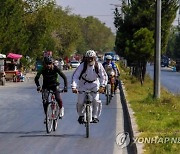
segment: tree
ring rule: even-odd
[[[69,56],[76,50],[76,48],[78,43],[81,36],[80,28],[78,24],[78,22],[76,16],[72,15],[68,15],[68,12],[64,12],[60,9],[62,8],[57,8],[55,12],[56,12],[56,20],[58,21],[56,30],[54,31],[55,33],[55,39],[59,42],[59,46],[57,46],[57,48],[58,54],[64,56],[62,57]]]
[[[96,18],[95,18],[91,16],[88,17],[83,19],[83,20],[80,25],[84,40],[85,40],[84,45],[86,48],[86,50],[91,49],[93,49],[97,51],[105,51],[112,50],[114,46],[114,36],[110,29],[111,28],[108,28]]]
[[[180,27],[178,27],[178,31],[175,35],[175,41],[174,46],[174,50],[173,54],[175,59],[180,59],[180,33],[179,33],[180,31]]]
[[[116,42],[115,41],[116,46],[115,48],[119,55],[124,57],[128,59],[128,65],[137,60],[133,58],[139,56],[140,56],[138,51],[133,48],[132,47],[132,42],[136,41],[133,39],[136,33],[137,32],[142,28],[146,28],[154,34],[155,34],[155,4],[156,1],[149,0],[143,1],[145,0],[132,0],[130,4],[130,5],[123,4],[123,6],[122,10],[125,16],[124,20],[116,8],[115,13],[115,20],[114,22],[117,29]],[[165,1],[167,0],[162,0],[162,53],[165,52],[166,47],[171,25],[175,18],[177,9],[178,9],[178,5],[177,0],[173,0]],[[146,59],[146,62],[152,57],[148,57],[149,59]],[[149,40],[149,42],[153,43],[154,42]],[[155,35],[153,36],[155,39]]]
[[[54,31],[55,25],[53,21],[54,21],[54,13],[55,5],[52,0],[46,1],[33,1],[27,0],[26,10],[26,25],[29,37],[28,38],[29,48],[26,54],[27,55],[36,59],[36,57],[42,57],[43,53],[43,51],[48,50],[54,51],[55,49],[55,45],[56,43],[52,36],[52,32]]]
[[[172,27],[170,33],[168,42],[165,55],[168,55],[166,56],[173,58],[173,59],[177,58],[175,57],[174,52],[178,51],[175,49],[176,39],[177,34],[178,36],[178,29],[176,27]]]
[[[62,56],[62,57],[69,56],[75,52],[83,53],[90,48],[96,50],[105,50],[112,49],[114,45],[113,42],[114,36],[110,30],[102,23],[98,19],[90,17],[84,18],[74,15],[70,15],[70,9],[68,8],[64,10],[59,6],[56,5],[55,0],[8,0],[0,2],[0,49],[2,53],[14,52],[22,54],[26,57],[30,57],[31,61],[35,60],[37,57],[42,58],[44,50],[49,50],[53,51],[53,56],[57,57]]]
[[[24,20],[23,0],[7,0],[5,1],[1,1],[0,4],[0,44],[0,48],[1,52],[5,54],[9,52],[22,53],[26,50],[26,45],[27,37],[25,33]]]
[[[134,75],[138,77],[140,79],[141,83],[142,84],[143,84],[145,76],[146,70],[146,65],[148,60],[153,56],[154,42],[153,36],[153,32],[148,30],[147,28],[141,28],[140,30],[135,33],[134,32],[131,51],[134,51],[135,58],[134,56],[133,61],[137,62],[136,63],[136,65],[135,69],[138,70],[134,72]]]

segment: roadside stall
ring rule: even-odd
[[[21,66],[20,65],[20,60],[22,56],[22,55],[11,53],[10,52],[7,56],[6,60],[5,61],[5,76],[6,80],[13,81],[13,82],[17,82],[24,81],[24,77],[21,71],[20,70]]]
[[[0,54],[0,85],[5,85],[5,75],[4,66],[4,62],[6,58],[6,55],[2,54]]]

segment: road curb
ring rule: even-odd
[[[127,101],[126,98],[125,92],[125,88],[123,82],[121,81],[119,81],[119,85],[120,95],[123,111],[124,121],[124,131],[129,133],[130,140],[130,144],[127,147],[127,149],[128,153],[135,154],[141,154],[142,152],[142,145],[140,146],[138,145],[137,147],[136,142],[135,144],[133,140],[134,138],[134,134],[135,132],[137,136],[138,131],[137,130],[137,125],[135,121],[135,117],[133,115],[134,113]]]

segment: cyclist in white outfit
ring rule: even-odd
[[[88,50],[86,53],[85,57],[85,61],[81,63],[77,69],[75,71],[72,77],[72,92],[74,93],[78,93],[78,91],[85,91],[87,90],[98,91],[101,93],[103,93],[108,80],[108,78],[105,70],[101,63],[97,62],[96,61],[96,55],[95,51],[91,50]],[[84,119],[82,111],[85,95],[84,93],[79,93],[78,96],[77,111],[79,115],[78,121],[81,125],[82,124],[84,123]],[[93,122],[95,123],[99,122],[98,115],[98,111],[99,103],[101,103],[101,101],[99,99],[99,93],[94,93],[93,96],[94,100],[93,101]]]

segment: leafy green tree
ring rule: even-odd
[[[176,16],[176,14],[178,7],[179,7],[178,2],[177,0],[172,0],[166,1],[168,0],[163,0],[162,3],[162,30],[161,28],[162,32],[162,48],[161,46],[162,53],[165,53],[167,47],[169,35],[170,35],[170,30],[173,22]]]
[[[42,58],[44,50],[49,50],[53,51],[53,55],[58,58],[60,56],[64,57],[69,56],[75,52],[83,54],[86,50],[91,49],[102,51],[112,50],[114,46],[114,36],[110,29],[108,28],[102,23],[98,19],[91,17],[83,18],[79,16],[75,15],[70,15],[70,9],[68,8],[64,10],[59,6],[57,6],[55,0],[7,0],[0,2],[0,49],[2,53],[6,53],[10,52],[19,53],[24,55],[24,57],[30,57],[32,63],[37,57]],[[27,64],[26,58],[22,59],[23,64]]]
[[[154,50],[153,50],[154,45],[153,32],[148,30],[147,28],[141,28],[140,30],[135,33],[134,32],[131,51],[134,51],[134,56],[133,60],[136,61],[136,71],[133,73],[138,77],[140,78],[141,84],[143,84],[145,76],[146,70],[146,65],[148,60],[153,56]]]
[[[175,39],[174,43],[175,41],[174,45],[174,49],[173,56],[174,54],[174,59],[180,59],[180,32],[179,34],[180,30],[180,27],[178,27],[178,31],[175,35]]]
[[[24,18],[24,12],[23,1],[21,0],[7,0],[5,1],[1,1],[0,4],[0,44],[0,48],[1,52],[5,54],[9,52],[12,52],[19,53],[23,54],[26,49],[26,44],[27,36],[25,35]]]
[[[116,41],[115,44],[116,44],[115,49],[119,54],[121,56],[125,57],[128,61],[128,63],[132,63],[134,60],[137,64],[138,63],[136,59],[134,59],[134,57],[140,56],[138,51],[133,48],[132,47],[132,42],[136,41],[135,40],[133,40],[135,32],[136,33],[137,32],[142,28],[146,28],[154,34],[154,39],[155,37],[155,11],[156,7],[155,3],[156,1],[149,0],[143,1],[145,0],[131,0],[131,1],[130,5],[123,4],[122,12],[124,13],[124,18],[122,18],[118,10],[116,8],[115,13],[115,19],[114,23],[117,29]],[[177,0],[173,0],[165,1],[167,0],[162,0],[162,49],[162,53],[165,52],[171,25],[175,18],[178,5]],[[152,43],[154,42],[152,41],[148,41]],[[149,59],[152,57],[148,57]],[[146,59],[147,63],[148,59]]]
[[[172,58],[175,59],[176,58],[174,54],[175,50],[176,51],[175,47],[176,41],[176,37],[178,34],[178,29],[176,27],[172,27],[170,33],[168,42],[166,50],[166,54],[167,56]]]
[[[56,30],[54,31],[55,35],[54,36],[57,42],[59,42],[59,45],[57,47],[58,54],[64,56],[62,57],[69,56],[74,52],[75,52],[77,45],[78,42],[81,34],[80,30],[76,17],[72,15],[68,15],[68,13],[61,10],[61,8],[57,8],[56,11],[56,20],[58,21]]]
[[[25,53],[29,56],[34,57],[41,57],[43,53],[44,50],[49,50],[53,51],[54,49],[55,43],[51,35],[54,26],[53,19],[54,12],[53,11],[55,6],[53,2],[52,4],[51,1],[48,3],[43,3],[43,4],[38,1],[39,3],[28,1],[29,6],[27,8],[28,11],[26,15],[26,22],[27,30],[29,35],[29,39],[28,41],[29,45],[29,49],[27,53]],[[33,13],[32,11],[33,9]]]
[[[89,16],[90,17],[86,17],[81,23],[81,28],[82,32],[85,42],[84,41],[84,46],[86,46],[86,50],[91,49],[93,49],[99,51],[105,51],[112,50],[114,46],[114,36],[110,29],[110,28],[107,27],[96,18]]]

